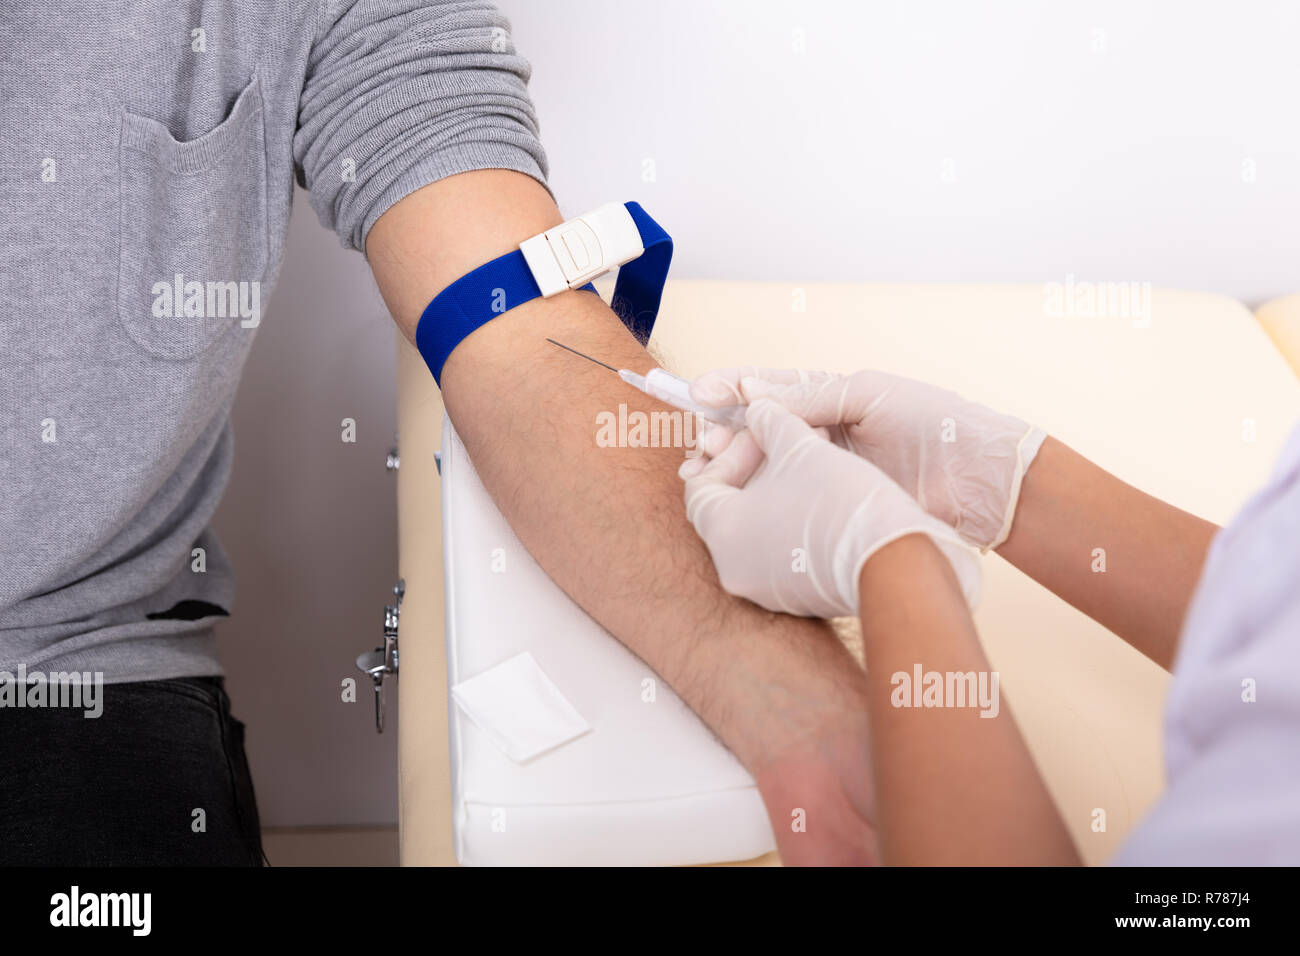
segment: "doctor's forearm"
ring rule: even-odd
[[[560,587],[668,682],[754,773],[772,816],[783,855],[796,860],[805,847],[821,860],[861,861],[874,852],[874,838],[860,817],[869,809],[864,693],[862,671],[824,623],[769,614],[722,591],[707,551],[685,518],[677,470],[683,449],[599,447],[596,438],[598,412],[666,410],[605,370],[547,344],[547,335],[615,365],[645,372],[654,362],[608,308],[589,292],[568,292],[511,309],[471,334],[454,350],[441,375],[445,403],[487,489],[527,549]],[[392,313],[409,338],[428,299],[456,278],[561,220],[542,187],[518,173],[488,172],[452,177],[412,194],[378,220],[367,246],[371,264]],[[804,807],[822,835],[838,835],[837,857],[827,857],[811,827],[792,844],[790,811]],[[856,783],[845,787],[824,771],[831,760],[859,764]]]
[[[1026,474],[1010,536],[997,550],[1001,556],[1165,668],[1171,667],[1184,617],[1216,527],[1126,484],[1049,436]]]
[[[867,561],[860,576],[861,618],[869,688],[873,765],[883,862],[893,865],[1076,865],[1080,859],[993,677],[949,562],[926,536],[911,534],[884,547]],[[986,692],[957,701],[942,697],[948,676],[971,675]],[[913,683],[917,674],[940,675],[939,700],[933,696],[934,688]]]

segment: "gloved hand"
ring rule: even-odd
[[[873,464],[833,445],[801,419],[774,402],[758,400],[746,412],[747,429],[738,433],[722,453],[707,463],[698,458],[684,462],[686,513],[710,551],[724,588],[774,611],[825,618],[859,613],[859,575],[867,559],[887,543],[911,533],[926,533],[950,560],[969,606],[978,598],[980,571],[977,557],[950,528],[923,511],[915,501]]]
[[[713,371],[694,380],[690,398],[705,405],[727,405],[770,397],[814,426],[826,426],[832,442],[873,462],[919,502],[927,512],[956,529],[963,539],[984,551],[999,546],[1009,535],[1022,480],[1047,433],[1021,420],[968,401],[953,392],[910,379],[868,369],[846,376],[803,370],[761,370],[751,367]],[[710,447],[716,450],[725,446],[725,436],[713,436]]]

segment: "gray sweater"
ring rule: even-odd
[[[232,399],[282,258],[295,177],[309,189],[319,219],[358,250],[376,219],[403,196],[443,176],[477,168],[509,168],[543,179],[546,165],[526,87],[530,67],[513,50],[506,20],[486,3],[430,0],[147,0],[124,20],[114,4],[5,0],[0,13],[0,671],[100,671],[108,682],[219,674],[211,615],[233,604],[232,570],[208,526],[232,467]]]

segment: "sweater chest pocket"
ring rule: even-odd
[[[118,317],[131,339],[152,356],[177,361],[195,358],[221,340],[239,341],[235,333],[251,335],[262,317],[261,283],[267,264],[266,154],[261,91],[256,76],[239,96],[224,122],[197,139],[178,142],[161,122],[123,111],[119,168],[119,216]]]

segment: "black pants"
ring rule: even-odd
[[[82,710],[62,707],[0,709],[0,865],[137,866],[166,865],[262,865],[259,819],[244,749],[244,725],[233,717],[221,678],[184,679],[104,685],[102,715],[88,719]]]

